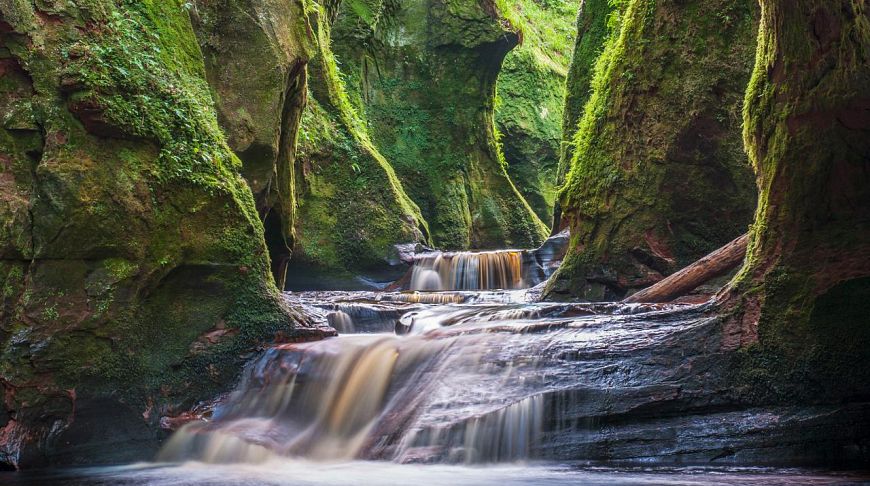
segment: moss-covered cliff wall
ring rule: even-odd
[[[81,0],[61,2],[0,2],[0,198],[0,278],[3,290],[0,305],[0,463],[20,465],[146,459],[157,443],[159,418],[164,414],[185,409],[232,383],[248,351],[262,340],[301,332],[298,318],[282,304],[269,273],[269,261],[251,191],[239,174],[241,166],[221,134],[206,79],[206,70],[185,5],[178,1],[140,1]]]
[[[741,382],[760,398],[821,401],[865,400],[870,393],[870,314],[866,302],[870,295],[870,104],[870,13],[866,4],[842,0],[763,0],[757,62],[746,96],[744,136],[748,152],[758,175],[760,198],[746,263],[724,300],[732,309],[732,345],[748,344],[740,370]]]
[[[502,4],[511,20],[522,31],[522,41],[508,53],[498,76],[495,109],[496,128],[508,168],[508,173],[520,192],[543,222],[550,226],[553,213],[564,101],[565,80],[571,58],[573,40],[577,32],[574,26],[579,0],[521,0]]]
[[[200,2],[190,11],[206,62],[206,71],[218,108],[219,122],[230,146],[243,163],[243,174],[254,193],[258,212],[264,224],[275,278],[284,286],[311,288],[319,284],[343,287],[360,272],[369,274],[387,265],[394,244],[427,240],[427,229],[418,209],[409,199],[389,164],[370,141],[365,124],[350,103],[331,49],[330,26],[339,2],[312,3],[299,1],[226,0],[218,2]],[[340,277],[345,283],[330,279]]]
[[[555,175],[557,189],[564,184],[574,156],[574,145],[576,133],[587,102],[591,94],[593,74],[596,63],[606,43],[611,35],[617,34],[621,14],[627,2],[626,0],[581,0],[576,20],[576,36],[566,80],[562,116],[561,139],[558,156],[558,164]],[[560,203],[556,197],[554,201],[552,231],[553,235],[564,229],[565,225],[562,220]]]
[[[230,147],[242,162],[242,173],[254,193],[257,210],[266,227],[267,241],[275,277],[282,283],[295,239],[296,210],[295,179],[296,138],[306,98],[306,63],[317,54],[315,32],[317,16],[314,7],[301,0],[266,1],[262,0],[224,0],[213,2],[193,2],[189,10],[204,58],[207,77],[217,108],[219,123]]]
[[[302,121],[297,162],[299,206],[299,217],[296,223],[298,238],[288,280],[291,284],[310,288],[340,286],[346,289],[356,273],[380,280],[393,280],[401,276],[390,274],[389,263],[395,259],[395,243],[429,242],[428,227],[417,206],[406,193],[393,168],[371,141],[367,125],[356,107],[352,105],[331,46],[329,14],[323,10],[318,28],[318,55],[309,66],[310,92]],[[318,281],[306,278],[306,274],[315,275]]]
[[[464,0],[414,0],[396,4],[377,2],[351,2],[343,6],[333,30],[333,46],[353,104],[367,121],[371,139],[394,168],[406,191],[419,207],[431,230],[432,242],[439,247],[457,249],[473,247],[533,246],[541,242],[546,233],[546,228],[514,186],[498,153],[493,126],[493,110],[496,78],[505,55],[517,42],[516,29],[501,16],[496,6],[488,1]],[[382,16],[376,30],[359,10],[371,11],[370,17]]]
[[[561,198],[563,215],[572,231],[571,250],[548,290],[551,296],[568,294],[591,300],[615,298],[655,282],[744,232],[750,220],[755,202],[755,188],[740,136],[742,96],[751,68],[754,50],[755,1],[690,2],[631,0],[621,18],[618,35],[611,35],[594,69],[591,94],[578,125],[571,168]]]

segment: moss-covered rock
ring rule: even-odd
[[[725,307],[731,309],[731,346],[743,345],[738,382],[759,399],[829,401],[865,400],[870,393],[870,312],[866,303],[870,295],[870,173],[867,166],[870,153],[870,20],[865,7],[849,1],[801,0],[794,2],[763,0],[756,66],[745,97],[744,134],[747,150],[758,175],[760,198],[745,265],[725,297]]]
[[[508,167],[508,174],[540,219],[549,225],[552,220],[561,134],[561,122],[563,114],[565,79],[571,59],[571,44],[577,32],[573,24],[580,0],[522,0],[514,2],[505,2],[507,14],[521,29],[522,39],[519,45],[508,53],[498,77],[495,116],[496,127]]]
[[[345,78],[351,102],[366,121],[371,139],[395,170],[405,189],[420,208],[431,230],[433,243],[440,247],[458,249],[472,247],[535,246],[544,240],[547,230],[508,177],[504,161],[499,156],[493,126],[493,108],[496,78],[505,55],[517,42],[517,30],[500,14],[494,3],[476,0],[415,0],[406,2],[346,2],[339,11],[333,33],[333,47]]]
[[[576,22],[576,36],[565,85],[565,95],[563,109],[561,139],[558,156],[559,160],[556,172],[556,187],[563,185],[574,156],[574,141],[585,106],[591,94],[592,81],[596,62],[610,36],[618,32],[619,21],[627,0],[581,0]],[[562,220],[560,204],[557,197],[554,202],[552,234],[556,234],[565,227]]]
[[[6,411],[0,431],[0,462],[18,465],[142,459],[157,445],[159,416],[186,408],[222,389],[234,379],[248,350],[277,334],[302,333],[301,319],[284,305],[269,274],[269,262],[251,192],[239,173],[241,165],[226,143],[217,122],[202,57],[185,6],[179,1],[80,0],[62,2],[24,1],[0,3],[0,160],[0,251],[3,291],[0,319],[0,375]],[[112,421],[95,426],[100,410],[108,409]],[[118,433],[105,435],[106,426]]]
[[[306,96],[306,63],[316,54],[315,7],[301,0],[266,1],[262,0],[223,0],[214,2],[196,2],[190,12],[205,61],[207,79],[215,97],[219,122],[229,145],[243,163],[242,173],[253,191],[258,212],[266,227],[267,241],[275,277],[282,281],[293,245],[296,220],[295,174],[296,140]]]
[[[743,233],[752,216],[756,190],[740,137],[742,94],[749,75],[754,47],[755,1],[629,1],[620,20],[620,34],[610,36],[596,64],[591,94],[579,123],[571,168],[561,198],[563,213],[572,231],[572,245],[564,263],[548,287],[549,295],[568,294],[594,300],[615,298],[657,281]]]
[[[417,206],[405,192],[392,167],[371,141],[366,124],[357,109],[350,103],[346,87],[331,49],[330,29],[328,14],[324,9],[318,29],[318,55],[309,65],[310,93],[303,117],[299,139],[298,172],[299,217],[296,223],[298,237],[294,259],[287,277],[291,285],[305,288],[330,287],[354,288],[354,276],[362,275],[377,280],[395,280],[406,270],[403,265],[397,274],[390,273],[390,264],[396,253],[394,245],[398,243],[419,242],[428,243],[428,227]]]

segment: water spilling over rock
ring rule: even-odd
[[[522,251],[495,251],[487,252],[436,253],[430,255],[418,256],[413,267],[410,288],[414,290],[467,290],[490,289],[516,289],[525,287],[522,272]]]
[[[557,269],[567,248],[568,236],[567,231],[551,237],[539,248],[532,250],[508,250],[486,251],[448,252],[431,251],[415,254],[406,254],[405,259],[411,266],[411,271],[388,288],[422,291],[460,291],[525,289],[542,283]]]
[[[743,461],[803,454],[809,435],[824,443],[825,430],[847,422],[857,428],[870,426],[866,405],[758,408],[737,399],[728,380],[732,358],[723,349],[722,321],[697,306],[541,303],[523,302],[524,291],[409,293],[331,292],[288,294],[293,304],[307,309],[314,320],[324,319],[344,329],[345,335],[317,342],[272,346],[248,365],[236,390],[218,402],[209,419],[188,424],[173,436],[158,458],[165,461],[197,460],[216,463],[259,462],[286,456],[323,460],[361,459],[405,462],[499,462],[541,458],[672,462]],[[450,303],[423,304],[423,296]]]
[[[497,356],[540,325],[533,320],[543,313],[554,317],[567,314],[566,307],[575,307],[577,314],[594,315],[592,307],[514,304],[510,305],[481,304],[418,306],[397,301],[396,308],[406,312],[400,319],[407,338],[384,333],[353,334],[320,342],[275,346],[249,365],[237,390],[215,407],[211,422],[192,423],[176,434],[160,455],[165,460],[192,458],[210,462],[260,462],[276,455],[302,456],[319,459],[388,458],[404,461],[428,460],[475,461],[511,460],[527,457],[542,430],[543,400],[535,383],[526,382],[540,360],[531,358],[534,346],[522,350],[516,358]],[[326,314],[326,318],[350,330],[357,327],[352,314],[338,309]],[[363,308],[359,301],[351,305],[346,301],[322,305],[339,309]],[[369,318],[370,307],[354,315]],[[553,326],[563,328],[568,322],[552,321]],[[479,373],[490,377],[475,385]],[[502,359],[513,361],[508,368]],[[471,389],[479,393],[465,396]]]

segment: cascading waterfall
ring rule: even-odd
[[[162,461],[196,460],[215,463],[257,463],[280,457],[303,457],[316,460],[383,459],[399,462],[498,462],[538,457],[545,437],[558,433],[577,407],[558,398],[585,381],[607,379],[608,386],[632,388],[635,374],[600,374],[597,370],[611,365],[592,366],[577,357],[579,349],[588,352],[591,360],[604,360],[624,346],[658,346],[680,327],[650,327],[641,317],[613,315],[621,312],[636,313],[640,308],[597,304],[536,304],[512,302],[498,293],[481,293],[479,300],[456,304],[424,304],[404,302],[396,294],[338,293],[292,294],[293,304],[310,310],[311,316],[338,324],[352,333],[316,342],[276,345],[248,364],[236,390],[218,402],[208,420],[193,422],[178,430],[159,454]],[[383,332],[394,327],[397,333]]]
[[[543,252],[502,251],[471,253],[433,253],[417,257],[411,273],[410,292],[304,292],[286,294],[291,306],[302,309],[310,319],[336,328],[340,336],[316,342],[275,345],[248,364],[235,391],[216,402],[209,419],[191,422],[175,433],[160,453],[160,461],[198,460],[213,463],[258,463],[285,456],[320,460],[378,459],[400,462],[470,463],[516,461],[553,453],[546,448],[560,435],[590,421],[577,416],[577,383],[606,384],[608,389],[635,389],[638,374],[621,372],[609,360],[623,347],[658,349],[670,335],[685,328],[683,321],[671,326],[645,323],[643,316],[661,308],[656,306],[603,304],[530,303],[531,291],[521,289],[552,270]],[[537,276],[526,279],[522,275],[531,268]],[[663,366],[657,358],[651,366]]]
[[[466,404],[471,421],[465,423],[465,413],[439,423],[452,424],[455,429],[436,433],[429,428],[426,411],[434,412],[457,399],[439,394],[458,395],[462,390],[443,388],[443,381],[451,379],[466,381],[478,370],[490,366],[483,359],[492,349],[491,336],[455,337],[433,341],[421,335],[405,338],[379,334],[343,336],[323,342],[280,346],[271,349],[249,366],[237,390],[216,407],[210,423],[189,424],[176,433],[161,453],[159,460],[194,459],[209,462],[262,462],[277,456],[301,456],[322,460],[337,460],[358,458],[412,461],[420,459],[421,451],[451,462],[481,462],[521,459],[527,457],[540,430],[543,417],[539,398],[521,398],[511,405],[495,400]],[[493,388],[490,399],[496,399]]]
[[[523,278],[523,251],[505,250],[503,251],[440,253],[423,254],[416,257],[412,271],[410,289],[431,291],[446,290],[521,289],[526,285]]]

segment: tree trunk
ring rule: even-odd
[[[690,292],[702,284],[714,278],[724,275],[742,263],[746,253],[748,238],[748,234],[744,234],[724,246],[685,268],[659,282],[624,299],[623,303],[658,303],[671,301]]]

